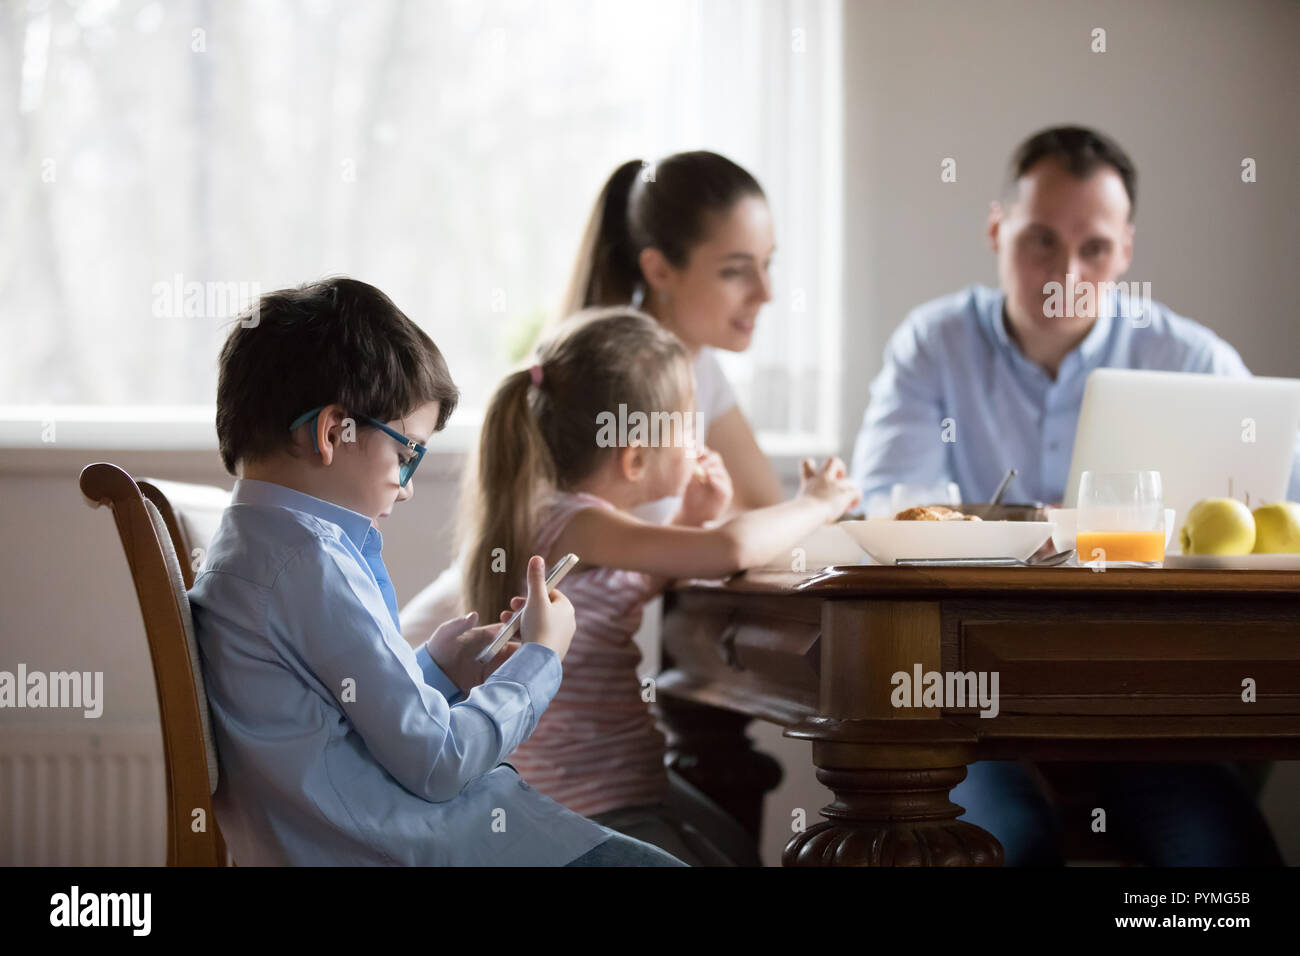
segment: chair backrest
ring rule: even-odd
[[[113,513],[142,612],[153,667],[162,727],[167,787],[167,865],[226,865],[228,854],[210,802],[218,782],[218,766],[184,576],[169,527],[158,507],[144,496],[140,488],[125,471],[109,463],[93,463],[82,469],[79,488],[93,506],[108,504]],[[195,832],[195,811],[201,811],[206,826]]]
[[[195,574],[201,564],[209,543],[217,530],[223,512],[230,502],[231,493],[219,487],[141,477],[136,483],[143,495],[157,507],[166,525],[178,558],[186,590],[193,586]]]

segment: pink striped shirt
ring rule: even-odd
[[[664,762],[665,740],[657,728],[636,673],[642,655],[632,639],[640,624],[643,607],[656,594],[648,574],[601,567],[585,567],[570,573],[559,587],[575,607],[576,632],[564,661],[562,684],[530,737],[508,758],[530,786],[583,816],[664,802],[668,784]],[[610,502],[589,493],[559,493],[542,508],[534,553],[546,554],[577,511],[593,507],[614,508]]]

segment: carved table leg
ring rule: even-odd
[[[959,748],[937,747],[925,753],[900,747],[894,753],[882,752],[880,748],[814,741],[813,754],[818,779],[834,793],[836,799],[821,811],[826,820],[794,835],[785,848],[782,864],[789,866],[1001,866],[1003,859],[1002,847],[992,835],[974,824],[956,819],[964,810],[949,799],[950,790],[965,778],[966,770]],[[790,736],[812,736],[809,732],[795,729]],[[913,763],[918,766],[879,766],[886,763]]]
[[[826,820],[795,836],[788,843],[782,859],[786,865],[1001,865],[1004,853],[996,838],[976,825],[955,819],[964,811],[949,799],[950,790],[965,778],[965,768],[976,756],[977,735],[944,720],[940,708],[918,707],[911,697],[895,704],[895,675],[941,669],[940,610],[938,603],[888,599],[868,601],[828,601],[823,604],[820,649],[820,714],[786,731],[787,736],[811,740],[817,778],[834,792],[835,800],[821,811]]]
[[[764,795],[781,781],[782,773],[779,763],[773,758],[754,749],[744,730],[751,717],[664,694],[659,697],[656,706],[667,737],[667,765],[710,798],[744,827],[755,840],[759,838]]]

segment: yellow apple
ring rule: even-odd
[[[1255,553],[1300,553],[1300,504],[1293,502],[1279,502],[1262,506],[1254,511],[1256,527]]]
[[[1227,498],[1213,498],[1200,500],[1190,509],[1180,533],[1179,538],[1183,554],[1242,555],[1250,553],[1255,544],[1256,528],[1253,516],[1245,504],[1235,499]]]

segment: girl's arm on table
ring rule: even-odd
[[[808,461],[803,464],[804,486],[798,495],[789,501],[740,514],[712,528],[651,524],[614,509],[592,508],[577,512],[553,545],[552,556],[574,551],[584,564],[642,572],[666,580],[682,578],[719,578],[766,563],[820,526],[835,520],[856,502],[859,493],[847,480],[843,463],[830,458],[817,472]]]

